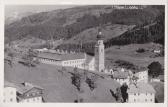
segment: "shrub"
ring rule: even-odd
[[[145,49],[141,48],[140,48],[136,50],[136,52],[141,53],[145,52]]]
[[[152,62],[148,67],[149,71],[149,75],[153,77],[157,77],[161,74],[163,74],[163,72],[161,64],[158,62]]]

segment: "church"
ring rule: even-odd
[[[99,31],[97,37],[97,41],[95,45],[95,51],[94,49],[95,56],[91,56],[86,53],[71,53],[63,54],[51,53],[49,50],[44,52],[39,52],[38,56],[37,56],[39,61],[42,63],[48,64],[61,66],[66,67],[75,67],[81,69],[90,70],[88,71],[93,71],[104,72],[105,68],[105,57],[104,46],[102,33],[103,32]]]

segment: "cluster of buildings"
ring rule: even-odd
[[[59,50],[50,52],[52,51],[51,50],[43,49],[38,49],[34,50],[38,52],[38,57],[37,55],[38,60],[42,63],[55,65],[67,67],[76,67],[80,69],[83,69],[91,71],[96,71],[103,72],[105,70],[104,61],[104,49],[103,38],[101,34],[101,32],[100,31],[97,37],[97,42],[95,46],[95,56],[92,56],[85,53],[77,53],[73,52],[69,53],[65,51],[61,52]]]
[[[4,84],[4,90],[3,95],[4,93],[4,98],[3,102],[9,103],[10,102],[17,103],[15,102],[22,103],[40,103],[44,102],[43,95],[43,88],[42,88],[39,86],[24,82],[25,83],[14,83],[7,81],[5,81]]]
[[[155,93],[156,93],[154,89],[148,82],[148,71],[147,69],[143,69],[135,73],[134,74],[131,70],[119,69],[121,70],[106,69],[105,66],[105,60],[104,62],[105,56],[104,47],[102,34],[100,31],[97,37],[97,42],[95,46],[95,55],[93,56],[89,55],[85,53],[75,53],[73,52],[69,53],[63,52],[65,53],[61,55],[59,51],[55,51],[51,52],[46,49],[37,49],[34,51],[38,51],[39,55],[36,57],[42,63],[60,66],[67,67],[75,67],[81,69],[87,70],[93,72],[99,72],[108,74],[112,76],[112,78],[122,85],[125,83],[129,86],[127,91],[128,95],[128,100],[126,101],[130,103],[139,102],[155,102]],[[5,92],[5,98],[6,98],[4,102],[43,102],[42,93],[43,93],[43,89],[37,86],[27,83],[23,83],[18,86],[18,85],[11,84],[7,83],[6,85],[5,83],[5,89],[4,94]],[[13,97],[9,97],[11,93],[15,95]]]
[[[93,56],[89,55],[85,53],[68,53],[67,55],[65,51],[64,54],[60,54],[49,52],[39,52],[39,54],[38,58],[41,63],[50,64],[67,67],[76,67],[80,69],[84,69],[93,72],[102,72],[108,74],[110,74],[113,78],[115,80],[122,85],[125,83],[127,84],[129,88],[128,88],[127,92],[128,94],[128,98],[127,102],[131,103],[136,102],[155,102],[155,91],[153,87],[148,83],[148,70],[143,68],[144,69],[138,69],[140,70],[135,73],[134,73],[130,70],[126,70],[123,68],[119,70],[107,69],[105,67],[105,60],[104,62],[105,57],[104,46],[103,42],[103,38],[101,32],[99,32],[99,34],[97,36],[97,44],[96,42],[94,53],[96,54]],[[149,88],[145,88],[145,86],[147,87]]]
[[[121,84],[119,85],[127,84],[128,88],[127,91],[128,97],[127,102],[130,103],[154,103],[155,101],[155,94],[156,92],[152,85],[151,85],[147,82],[149,81],[148,78],[148,70],[143,68],[139,69],[139,71],[134,73],[130,70],[127,70],[123,68],[119,70],[112,70],[111,68],[111,74],[113,79],[119,83]]]

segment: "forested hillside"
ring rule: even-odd
[[[57,40],[61,39],[65,41],[56,48],[68,50],[81,51],[86,51],[93,54],[94,46],[96,39],[97,33],[97,29],[101,26],[104,37],[105,43],[106,48],[110,47],[114,45],[124,45],[136,43],[141,44],[151,42],[155,42],[164,45],[164,6],[145,6],[139,9],[116,9],[111,6],[107,5],[108,6],[85,6],[70,8],[69,9],[57,10],[46,12],[37,13],[23,18],[21,20],[5,26],[5,44],[14,40],[20,40],[24,38],[28,38],[33,37],[38,38],[44,40]]]
[[[159,11],[159,13],[152,19],[148,21],[150,22],[146,22],[147,20],[146,18],[141,24],[137,21],[133,22],[135,20],[126,20],[126,22],[121,22],[125,24],[130,24],[132,23],[129,21],[133,21],[131,22],[136,25],[137,26],[132,29],[128,29],[127,31],[120,35],[115,37],[111,36],[111,38],[105,39],[105,46],[106,48],[110,47],[114,45],[125,45],[132,44],[136,43],[141,44],[152,42],[158,43],[164,45],[164,24],[165,26],[164,17],[164,8],[160,8],[156,6],[151,8],[158,9]],[[71,47],[75,47],[76,51],[78,48],[79,52],[80,50],[84,50],[93,53],[94,49],[95,42],[92,42],[88,43],[83,43],[81,47],[81,44],[76,44],[78,45],[73,44],[63,44],[58,47],[58,48],[65,49],[71,49]],[[124,11],[117,12],[119,13],[121,12],[123,16],[126,10],[122,10]],[[131,10],[127,10],[129,14],[129,11],[133,11]],[[138,20],[138,18],[135,19]],[[119,11],[118,9],[117,11]],[[137,11],[139,11],[138,9]],[[104,14],[103,16],[105,16]],[[126,17],[125,19],[127,19]],[[72,43],[72,41],[70,42]],[[95,39],[96,41],[96,38]],[[89,39],[88,40],[89,42]]]

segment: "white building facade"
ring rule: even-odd
[[[31,96],[33,97],[22,98],[24,99],[19,100],[19,103],[43,103],[43,101],[42,96],[33,96],[35,97]]]
[[[3,102],[6,103],[12,103],[12,102],[16,103],[17,102],[16,97],[16,88],[15,87],[7,86],[4,88],[3,96],[4,94],[4,98]]]
[[[128,98],[128,103],[154,103],[155,101],[155,94],[153,93],[129,93],[128,96],[129,100]]]
[[[139,83],[133,84],[130,85],[128,91],[127,89],[128,97],[128,103],[154,103],[155,101],[155,93],[156,93],[153,87],[149,84],[141,82],[137,82]]]
[[[148,70],[142,70],[144,71],[140,71],[135,74],[136,78],[137,76],[138,78],[137,82],[141,82],[148,83]]]

